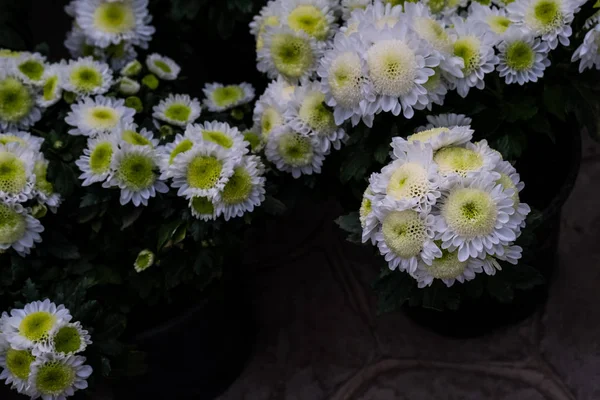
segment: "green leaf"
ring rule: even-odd
[[[508,303],[512,301],[514,297],[514,291],[510,284],[501,277],[502,273],[498,273],[494,276],[488,277],[487,284],[487,290],[489,294],[500,302],[504,303]]]
[[[507,278],[516,289],[526,290],[531,289],[539,285],[543,285],[546,281],[539,270],[531,266],[521,263],[516,266],[504,263],[503,266],[503,271]]]
[[[55,231],[51,236],[45,237],[48,243],[47,247],[50,254],[60,259],[67,260],[74,260],[80,258],[80,254],[78,249],[76,245],[68,241],[68,239],[60,233]]]
[[[267,194],[264,201],[261,206],[267,214],[275,216],[279,216],[284,214],[288,210],[285,204],[279,200]]]
[[[38,300],[40,300],[40,294],[36,286],[29,277],[26,281],[24,286],[22,290],[22,294],[24,298],[27,303],[32,302]]]
[[[134,224],[135,222],[141,215],[143,213],[144,207],[136,207],[129,213],[123,217],[121,228],[122,231]]]
[[[346,183],[351,180],[362,181],[364,178],[371,164],[372,154],[362,149],[353,149],[346,157],[341,167],[340,176],[341,183]]]
[[[101,362],[101,370],[102,376],[106,377],[110,376],[112,370],[111,367],[110,359],[104,356],[100,356]]]
[[[383,267],[382,272],[377,280],[373,283],[373,288],[377,296],[377,310],[378,314],[383,314],[399,310],[411,297],[412,292],[416,289],[416,282],[409,274],[398,271],[390,271],[387,267]]]
[[[566,106],[564,94],[562,87],[559,85],[545,85],[543,93],[543,103],[545,108],[553,115],[562,121],[565,121],[566,113]]]
[[[374,157],[377,162],[381,164],[385,164],[388,158],[390,152],[390,148],[389,144],[385,143],[381,144],[383,145],[378,146],[374,153]]]
[[[535,98],[530,96],[522,96],[502,104],[505,115],[508,122],[513,122],[531,119],[538,111],[537,103]]]
[[[158,233],[158,238],[157,249],[160,250],[164,247],[166,243],[170,240],[177,229],[181,223],[183,222],[179,220],[175,220],[161,226]]]

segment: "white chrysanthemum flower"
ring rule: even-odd
[[[145,249],[139,252],[134,263],[134,270],[138,273],[142,272],[154,265],[155,261],[155,255],[151,250]]]
[[[571,61],[574,62],[580,59],[579,70],[580,73],[589,68],[596,68],[596,70],[600,70],[600,25],[596,25],[591,31],[587,32],[581,45],[574,51]]]
[[[93,54],[95,58],[109,63],[112,70],[117,71],[121,69],[126,65],[137,58],[138,55],[132,43],[127,42],[123,42],[117,45],[111,45],[106,48],[93,47]]]
[[[33,170],[35,177],[35,184],[33,188],[33,194],[37,197],[39,202],[48,206],[54,213],[60,205],[62,201],[61,197],[58,193],[54,192],[54,187],[52,183],[47,180],[47,173],[49,165],[49,162],[41,156],[35,161],[34,170]]]
[[[508,224],[511,215],[514,214],[513,201],[507,191],[500,185],[496,183],[497,174],[490,174],[482,173],[470,178],[455,180],[453,185],[441,200],[439,215],[436,216],[436,239],[442,241],[442,248],[452,251],[458,250],[458,259],[463,262],[469,258],[481,257],[486,254],[493,255],[502,251],[502,247],[517,239],[516,229]]]
[[[33,190],[35,183],[35,176],[33,172],[36,159],[38,156],[34,151],[14,142],[4,145],[0,145],[0,201],[10,203],[23,203],[30,199],[34,196]]]
[[[376,243],[375,236],[380,226],[379,220],[373,210],[374,207],[382,200],[383,196],[374,194],[370,186],[364,192],[359,213],[359,217],[362,229],[362,242],[365,243],[370,240],[374,246]],[[373,174],[371,179],[376,179],[377,174]]]
[[[382,225],[375,237],[380,254],[384,256],[391,270],[407,271],[412,274],[416,271],[419,261],[424,260],[430,263],[433,258],[441,256],[441,251],[433,241],[435,220],[435,216],[423,214],[413,210],[396,210],[393,205],[382,201],[374,211]]]
[[[213,143],[221,147],[229,152],[229,157],[233,159],[239,159],[248,152],[247,147],[248,143],[244,141],[244,137],[236,127],[232,127],[226,123],[216,121],[208,122],[201,124],[188,125],[185,131],[185,136],[190,138],[195,143]]]
[[[356,36],[335,35],[332,48],[324,53],[317,72],[321,79],[322,89],[325,93],[326,104],[334,109],[333,113],[336,124],[341,125],[345,120],[350,119],[354,127],[362,119],[367,126],[372,126],[374,115],[377,111],[373,86],[369,81],[366,62],[361,56],[366,53],[366,45]]]
[[[265,200],[265,189],[264,187],[266,179],[262,176],[261,170],[265,170],[259,157],[255,156],[244,156],[239,164],[234,167],[232,176],[231,176],[221,192],[216,196],[214,203],[217,215],[223,215],[226,221],[232,218],[243,216],[245,212],[251,212]]]
[[[306,81],[297,88],[284,114],[287,124],[295,131],[304,135],[313,136],[317,139],[320,145],[320,150],[326,155],[332,147],[339,151],[342,142],[346,136],[344,129],[337,126],[334,117],[333,112],[326,107],[325,100],[325,95],[321,90],[320,82]]]
[[[600,10],[598,10],[591,16],[585,21],[583,28],[586,30],[592,29],[594,27],[600,22]]]
[[[464,66],[462,71],[465,77],[461,78],[456,78],[452,82],[460,96],[465,97],[473,86],[481,90],[485,87],[484,78],[485,74],[492,72],[495,66],[498,62],[498,58],[495,54],[493,46],[495,43],[495,38],[487,26],[483,24],[471,21],[465,21],[458,17],[451,19],[454,25],[451,31],[451,37],[453,40],[454,55],[463,59]]]
[[[21,205],[17,204],[0,203],[0,250],[5,251],[12,247],[19,255],[23,257],[29,254],[31,248],[35,247],[35,243],[38,243],[42,241],[40,234],[44,229],[40,222],[29,214]]]
[[[434,156],[434,161],[438,164],[439,173],[444,177],[460,177],[465,178],[479,172],[492,171],[501,160],[500,154],[488,146],[486,139],[476,143],[467,143],[465,147],[444,147],[438,150]],[[429,131],[425,131],[418,134],[423,134]]]
[[[434,75],[430,76],[423,86],[427,91],[428,102],[426,108],[431,111],[434,104],[443,105],[444,103],[445,97],[448,92],[448,84],[446,80],[443,76],[443,71],[437,67],[433,69],[434,71]]]
[[[330,38],[337,30],[333,11],[328,0],[281,0],[281,22],[295,32],[303,32],[318,41],[323,42]]]
[[[82,57],[93,56],[95,48],[89,42],[84,32],[75,24],[67,34],[64,44],[72,58],[76,59]]]
[[[484,5],[474,2],[470,4],[469,13],[469,21],[477,21],[485,24],[496,37],[496,41],[501,41],[504,37],[508,29],[513,23],[508,17],[505,7],[498,8],[490,5]]]
[[[322,55],[322,46],[317,44],[316,40],[302,31],[296,32],[287,27],[274,26],[270,26],[266,28],[264,36],[264,46],[257,53],[257,67],[260,72],[267,73],[270,78],[275,79],[279,74],[291,82],[296,82],[301,79],[310,77],[316,70],[318,66],[318,62]]]
[[[260,11],[258,15],[254,16],[253,20],[249,25],[251,34],[255,36],[256,40],[256,51],[260,50],[264,45],[264,35],[266,27],[271,26],[279,26],[282,20],[281,15],[282,9],[280,0],[270,0]]]
[[[188,95],[184,94],[171,94],[165,99],[161,100],[159,104],[153,107],[153,117],[160,120],[176,126],[184,127],[200,118],[201,110],[200,102],[196,98],[192,98]]]
[[[148,11],[148,0],[80,0],[75,5],[75,19],[77,24],[91,41],[96,46],[104,48],[112,44],[117,45],[125,41],[146,49],[155,31],[154,27],[149,24],[152,19]]]
[[[342,0],[341,2],[342,14],[342,19],[345,21],[349,20],[353,11],[358,9],[359,10],[365,10],[368,6],[372,4],[372,0]]]
[[[60,69],[61,73],[61,85],[64,90],[75,93],[80,96],[85,96],[101,94],[107,93],[113,82],[112,72],[106,63],[96,61],[91,57],[86,57],[75,60],[70,60],[68,64]]]
[[[194,217],[203,221],[215,220],[219,215],[217,214],[215,205],[214,201],[206,197],[194,196],[189,199],[188,207],[189,206],[191,212]]]
[[[281,126],[273,131],[269,136],[265,151],[265,157],[277,167],[280,171],[291,173],[294,178],[298,178],[304,174],[309,175],[321,173],[321,167],[325,156],[320,150],[320,144],[317,138],[306,136],[292,130],[286,126]]]
[[[464,261],[458,260],[458,251],[450,251],[443,248],[441,256],[433,259],[430,264],[421,261],[418,266],[413,276],[418,282],[418,287],[423,288],[431,285],[435,279],[441,279],[449,288],[457,281],[462,283],[474,279],[477,273],[481,273],[483,269],[478,259],[470,258]]]
[[[383,168],[380,174],[370,181],[370,186],[373,193],[385,196],[385,200],[392,204],[395,210],[402,210],[412,208],[419,211],[429,212],[441,195],[439,188],[441,179],[439,175],[437,166],[433,160],[433,150],[431,145],[417,142],[407,144],[403,149],[395,149],[394,154],[397,159]]]
[[[25,305],[24,309],[15,309],[11,310],[10,317],[5,321],[3,334],[12,347],[19,350],[29,350],[42,345],[49,340],[51,334],[57,325],[70,322],[72,318],[68,310],[62,305],[57,306],[47,299],[43,301],[35,301]]]
[[[17,143],[27,149],[31,150],[36,153],[39,152],[44,141],[44,138],[34,136],[27,132],[19,131],[12,131],[5,133],[0,133],[0,144],[5,145],[12,143]]]
[[[159,156],[159,164],[161,171],[161,179],[165,180],[172,177],[173,169],[171,167],[176,157],[192,149],[194,145],[194,141],[190,137],[182,135],[178,133],[173,141],[162,146],[157,149],[157,152]]]
[[[16,390],[19,394],[27,395],[28,381],[30,373],[30,367],[32,363],[36,358],[29,350],[18,350],[11,348],[8,342],[5,341],[3,335],[0,335],[0,368],[2,371],[0,374],[0,380],[4,380],[6,385],[11,385],[11,389]]]
[[[192,149],[183,153],[175,158],[172,165],[173,172],[172,173],[173,177],[172,188],[178,188],[178,195],[188,198],[195,197],[205,197],[212,200],[221,192],[228,181],[233,174],[235,163],[240,159],[233,159],[229,151],[221,146],[206,140],[205,142],[195,144]]]
[[[32,399],[36,399],[41,398],[45,400],[64,400],[68,397],[73,396],[76,391],[88,388],[87,378],[91,375],[93,370],[90,366],[84,364],[86,358],[81,356],[71,355],[64,357],[50,353],[46,353],[35,360],[31,365],[31,373],[29,379],[29,393]]]
[[[103,184],[104,188],[115,187],[121,188],[120,204],[125,205],[131,201],[136,207],[142,205],[147,206],[149,199],[156,196],[156,193],[164,193],[168,192],[168,187],[158,176],[156,172],[158,169],[158,158],[154,149],[150,146],[140,146],[127,143],[121,143],[118,149],[115,150],[112,160],[111,167],[111,172],[107,179]]]
[[[390,112],[397,117],[402,111],[405,118],[412,118],[415,109],[424,109],[428,102],[427,91],[423,86],[434,73],[432,68],[438,66],[440,61],[438,53],[415,35],[410,34],[408,24],[400,23],[393,28],[386,28],[379,30],[372,27],[366,29],[363,35],[369,46],[365,56],[369,74],[376,97],[377,108],[386,112]]]
[[[402,156],[406,151],[407,146],[413,142],[417,142],[426,143],[432,146],[434,152],[449,146],[461,146],[469,142],[472,138],[474,131],[467,126],[456,126],[452,128],[441,127],[437,128],[433,128],[410,135],[406,139],[399,137],[393,137],[391,146],[393,150],[392,158],[395,159]]]
[[[419,132],[435,128],[444,127],[449,128],[453,128],[459,126],[470,126],[472,122],[472,119],[463,114],[448,113],[448,114],[431,115],[427,115],[426,118],[429,123],[426,126],[418,127],[415,132]],[[465,143],[471,140],[470,138],[460,143]],[[458,144],[457,142],[452,144]]]
[[[254,88],[249,84],[244,82],[238,85],[225,85],[217,83],[206,84],[203,92],[207,98],[203,102],[210,112],[219,112],[227,110],[243,104],[249,103],[254,99],[255,93]]]
[[[119,140],[116,133],[102,133],[88,140],[87,147],[84,151],[84,154],[76,161],[76,165],[78,166],[82,173],[78,178],[83,180],[82,186],[88,186],[96,182],[104,182],[111,172],[110,168],[112,163],[113,156],[117,150]]]
[[[296,89],[296,85],[291,85],[280,76],[270,83],[262,96],[256,101],[253,113],[254,125],[259,128],[260,133],[265,141],[268,137],[272,130],[284,124],[284,109],[291,99]]]
[[[62,357],[69,356],[83,352],[92,342],[88,331],[84,329],[79,322],[70,323],[64,322],[57,323],[50,333],[47,341],[40,343],[40,345],[34,348],[32,352],[34,356],[41,356],[46,353],[52,353]]]
[[[116,131],[118,138],[127,143],[138,146],[149,146],[153,148],[157,147],[159,143],[159,139],[154,137],[153,132],[143,128],[139,130],[137,124],[133,123],[123,123],[119,125]]]
[[[174,61],[170,58],[155,53],[150,55],[146,59],[146,65],[149,70],[156,75],[161,79],[166,80],[176,80],[181,70],[180,66]]]
[[[117,82],[118,88],[119,93],[128,96],[134,95],[138,93],[141,88],[140,83],[128,77],[125,76],[120,78]]]
[[[44,73],[45,73],[47,66],[45,57],[38,53],[23,53],[19,58],[14,61],[14,70],[16,74],[24,83],[39,86],[43,84]]]
[[[365,9],[358,9],[351,14],[349,19],[347,22],[345,29],[341,30],[347,37],[358,31],[364,31],[365,28],[371,27],[380,30],[387,28],[392,28],[398,24],[402,16],[402,5],[393,4],[380,1],[376,1],[372,4],[369,4]]]
[[[406,20],[410,22],[412,30],[423,40],[427,42],[432,48],[438,51],[440,59],[440,63],[439,68],[443,71],[443,75],[447,75],[451,77],[462,78],[464,75],[462,71],[464,64],[462,58],[458,57],[453,54],[453,47],[451,38],[449,34],[442,23],[432,16],[428,7],[422,3],[414,3],[406,2],[404,5]]]
[[[69,134],[77,136],[81,135],[93,137],[101,133],[108,133],[116,130],[122,124],[132,123],[135,114],[135,110],[124,106],[125,101],[122,99],[116,99],[108,97],[98,96],[94,99],[87,97],[71,106],[71,110],[65,118],[65,122],[75,128],[69,130]]]
[[[515,29],[508,31],[503,41],[498,45],[499,55],[499,63],[496,68],[500,77],[504,77],[507,84],[518,83],[521,85],[529,81],[536,82],[544,75],[544,71],[550,64],[548,57],[548,53],[549,49],[547,43],[535,38],[530,34]]]
[[[525,222],[527,215],[532,211],[527,203],[521,203],[519,193],[523,190],[525,186],[515,168],[507,161],[499,161],[493,172],[500,174],[500,178],[496,182],[496,184],[500,184],[511,198],[513,201],[513,206],[515,213],[511,215],[509,223],[511,225],[518,230],[525,227]]]
[[[143,68],[141,63],[137,60],[132,60],[124,66],[122,67],[120,71],[120,75],[127,77],[133,77],[139,75]]]
[[[62,89],[60,72],[64,65],[60,64],[54,64],[47,67],[42,78],[41,88],[42,92],[37,99],[37,104],[42,107],[47,108],[57,103],[62,98]]]
[[[559,42],[564,46],[568,46],[570,42],[569,39],[572,33],[572,29],[570,25],[573,20],[574,12],[577,7],[577,2],[570,0],[517,0],[507,6],[508,17],[513,21],[515,25],[531,33],[535,36],[541,36],[542,40],[548,43],[550,49],[555,49]]]
[[[27,85],[15,76],[7,72],[10,68],[0,68],[0,130],[25,129],[33,125],[41,119],[42,115],[41,111],[36,103],[37,99],[37,95],[31,86]]]

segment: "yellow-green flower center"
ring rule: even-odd
[[[203,130],[202,133],[203,139],[207,141],[212,142],[221,146],[230,149],[233,145],[233,139],[221,131],[215,131]]]
[[[0,81],[0,120],[11,122],[18,122],[28,115],[33,108],[35,104],[33,96],[24,84],[15,78],[10,77]]]
[[[23,237],[26,231],[27,225],[25,216],[15,211],[11,208],[4,204],[0,204],[0,244],[7,245],[14,243]]]
[[[538,0],[530,11],[526,13],[525,20],[529,25],[545,33],[549,32],[556,28],[562,24],[562,14],[558,0]]]
[[[523,41],[515,41],[507,45],[505,53],[505,62],[508,67],[516,71],[522,71],[531,69],[535,60],[535,54],[531,46],[527,43]]]
[[[263,48],[264,46],[264,34],[267,26],[275,26],[279,25],[279,18],[276,16],[272,15],[267,17],[263,20],[263,21],[259,29],[257,36],[256,45],[256,49],[259,50]]]
[[[266,139],[270,133],[273,129],[282,125],[283,123],[283,118],[281,114],[278,110],[273,107],[269,107],[265,109],[261,118],[261,129],[263,137]]]
[[[191,202],[191,206],[194,211],[200,215],[212,215],[214,212],[214,206],[212,202],[208,198],[202,197],[193,197]]]
[[[118,112],[114,109],[110,107],[102,106],[96,106],[87,110],[86,114],[85,119],[88,125],[96,129],[103,130],[111,130],[116,127],[120,120],[120,116]]]
[[[307,39],[290,34],[282,33],[284,34],[275,34],[272,38],[271,49],[271,57],[275,67],[283,76],[294,79],[303,76],[308,69],[314,64],[314,55],[310,43]]]
[[[170,155],[169,162],[169,164],[172,164],[174,160],[179,154],[184,153],[188,151],[193,148],[193,143],[191,140],[187,139],[183,139],[180,143],[175,146]]]
[[[220,107],[226,107],[236,103],[240,101],[244,96],[244,91],[242,87],[234,85],[229,85],[231,86],[226,86],[217,88],[213,91],[212,98],[215,104]]]
[[[492,233],[495,226],[497,214],[497,208],[490,194],[485,191],[473,188],[461,188],[451,192],[442,207],[442,214],[446,222],[451,229],[458,234],[467,238],[471,238],[488,235]]]
[[[491,15],[487,17],[487,22],[493,32],[497,34],[501,34],[505,32],[512,23],[508,18],[504,16],[495,15]]]
[[[414,28],[418,35],[432,45],[437,50],[447,52],[451,52],[452,48],[451,42],[449,36],[441,24],[432,18],[422,17],[417,17],[414,21]]]
[[[31,352],[27,350],[17,350],[9,348],[6,354],[6,364],[7,368],[11,374],[19,379],[23,380],[27,380],[30,374],[30,365],[35,359]]]
[[[421,165],[414,163],[405,163],[394,171],[391,176],[387,188],[387,194],[397,199],[404,199],[419,198],[425,195],[428,190],[428,186],[427,172]]]
[[[409,93],[415,85],[417,66],[415,53],[403,41],[394,39],[380,41],[371,46],[367,52],[367,62],[369,69],[371,79],[377,93],[394,97],[398,97]]]
[[[433,277],[439,279],[451,279],[460,276],[466,269],[468,262],[466,261],[462,262],[458,260],[458,251],[451,252],[438,246],[442,252],[442,256],[433,260],[431,265],[422,264],[425,270]]]
[[[365,192],[362,199],[361,204],[361,206],[359,212],[360,217],[361,225],[363,229],[366,227],[366,219],[372,212],[372,203],[371,199],[366,196],[372,194],[372,192],[369,186]]]
[[[207,156],[199,155],[193,158],[189,164],[187,172],[187,183],[191,188],[204,189],[209,189],[214,187],[220,179],[223,168],[223,162],[212,156]]]
[[[82,65],[73,68],[70,75],[70,81],[73,86],[78,90],[82,92],[90,92],[102,85],[103,81],[102,73],[92,66]]]
[[[222,200],[225,204],[230,205],[238,204],[248,199],[252,190],[252,178],[246,169],[242,167],[238,167],[234,169],[234,173],[225,186],[222,195]]]
[[[155,165],[151,157],[141,154],[132,153],[124,156],[119,165],[117,171],[117,175],[120,181],[129,189],[136,191],[148,188],[154,184],[155,180],[155,176],[154,171]]]
[[[57,352],[66,354],[73,353],[77,352],[80,348],[82,343],[82,338],[77,328],[68,325],[59,329],[53,338],[54,347]]]
[[[3,150],[0,154],[0,191],[12,194],[20,193],[25,187],[27,183],[27,173],[25,164],[17,155]]]
[[[320,92],[314,92],[307,95],[302,102],[299,111],[299,116],[302,121],[319,134],[326,135],[336,130],[336,126],[333,114],[326,106],[324,102],[325,98],[325,94]]]
[[[249,131],[248,131],[244,133],[244,140],[250,144],[250,148],[254,151],[261,145],[261,139],[258,135],[253,132]]]
[[[154,66],[155,66],[160,70],[166,73],[171,73],[172,71],[171,67],[165,62],[157,59],[153,61]]]
[[[280,156],[281,156],[286,164],[294,166],[304,166],[310,164],[313,158],[313,148],[309,138],[296,133],[291,132],[281,136],[278,143],[278,148]]]
[[[44,67],[43,63],[35,59],[31,59],[19,64],[18,67],[19,71],[33,81],[38,81],[42,78],[44,71]]]
[[[466,36],[458,39],[454,44],[454,55],[463,59],[464,63],[463,71],[467,74],[472,72],[477,69],[480,65],[480,42],[478,38],[474,36]]]
[[[112,159],[113,151],[113,145],[109,142],[103,142],[96,145],[94,149],[90,155],[90,159],[89,164],[91,171],[96,174],[101,174],[106,172],[109,170]]]
[[[28,147],[28,143],[23,139],[17,136],[10,134],[0,134],[0,144],[7,145],[5,144],[13,143],[17,143],[22,146],[26,148]]]
[[[415,211],[411,210],[395,211],[387,215],[382,222],[382,231],[384,240],[389,249],[396,255],[404,259],[408,259],[417,255],[421,252],[426,236],[426,226]]]
[[[145,270],[153,265],[155,260],[155,256],[153,252],[149,250],[142,250],[138,255],[134,263],[134,266],[137,272],[140,272]]]
[[[148,139],[142,135],[132,130],[125,130],[122,134],[122,139],[126,142],[135,145],[144,146],[149,145],[147,146],[152,146],[152,142]]]
[[[306,4],[307,5],[300,5],[290,12],[288,16],[288,24],[291,29],[295,31],[302,31],[320,41],[325,40],[327,37],[330,27],[325,14],[315,6]]]
[[[96,29],[113,34],[117,34],[126,32],[134,28],[136,23],[134,11],[132,10],[131,3],[123,1],[125,2],[107,2],[103,3],[97,7],[94,13],[94,25]]]
[[[57,362],[48,362],[40,367],[34,382],[37,390],[43,395],[60,395],[65,390],[73,385],[75,381],[76,375],[73,367]],[[115,3],[107,3],[111,5]]]
[[[173,103],[166,108],[164,113],[166,117],[172,120],[180,122],[187,122],[189,119],[192,111],[190,106],[182,103]]]
[[[56,316],[46,311],[37,311],[39,312],[34,312],[24,317],[19,326],[19,334],[32,342],[37,342],[46,339],[50,331],[56,322]]]
[[[43,98],[45,101],[49,101],[53,99],[56,95],[56,92],[58,88],[58,77],[59,76],[55,75],[50,77],[44,82],[43,89]]]
[[[437,68],[433,68],[434,72],[434,75],[430,76],[427,81],[423,84],[423,86],[426,90],[431,91],[435,90],[439,85],[441,81],[441,76],[439,68],[435,67]]]
[[[408,136],[407,139],[410,142],[418,141],[424,143],[430,143],[434,139],[441,135],[443,132],[448,131],[448,128],[442,127],[434,128],[416,133]]]
[[[346,52],[339,55],[332,63],[328,72],[329,76],[329,85],[331,92],[337,103],[346,107],[352,107],[360,102],[362,95],[360,85],[363,79],[362,72],[361,61],[359,55],[353,52]]]
[[[434,156],[434,160],[438,165],[439,170],[442,175],[447,175],[453,173],[455,173],[465,178],[469,172],[479,170],[483,165],[483,157],[475,151],[468,149],[457,147],[447,147],[439,150]]]
[[[47,195],[52,194],[53,190],[53,185],[47,179],[47,173],[48,163],[41,161],[37,161],[34,166],[34,173],[36,177],[35,188],[39,191]]]

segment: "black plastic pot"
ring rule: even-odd
[[[547,301],[548,289],[558,262],[557,252],[560,229],[561,210],[572,190],[579,171],[581,159],[581,140],[580,131],[562,130],[557,129],[556,144],[542,140],[522,155],[521,160],[516,166],[526,186],[520,198],[534,209],[541,211],[542,215],[534,232],[537,240],[536,248],[530,250],[530,264],[541,272],[547,282],[530,290],[515,290],[513,302],[507,304],[499,302],[485,293],[479,299],[461,298],[460,308],[455,311],[439,311],[417,307],[405,306],[402,311],[416,322],[442,335],[461,338],[481,336],[503,327],[519,323],[530,316]]]
[[[147,369],[146,375],[122,380],[113,390],[116,399],[148,398],[157,399],[214,399],[225,391],[241,373],[251,353],[255,339],[255,328],[250,306],[242,278],[232,282],[228,282],[226,288],[203,304],[199,304],[197,299],[189,298],[188,303],[197,305],[181,313],[177,312],[177,306],[170,307],[171,312],[176,315],[173,319],[135,335],[132,341],[140,351],[145,352]],[[154,311],[149,309],[147,315],[150,319]]]

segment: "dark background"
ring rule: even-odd
[[[149,8],[153,19],[152,25],[158,28],[147,51],[160,53],[172,58],[183,67],[182,76],[186,77],[189,83],[189,93],[198,96],[205,82],[237,83],[247,81],[261,89],[267,81],[256,69],[254,37],[249,33],[248,24],[264,4],[266,0],[150,0]],[[48,55],[51,62],[70,57],[63,44],[66,34],[71,28],[72,20],[63,10],[69,0],[0,0],[0,48],[8,48],[16,50],[37,50]],[[138,49],[138,54],[145,57],[146,51]]]

